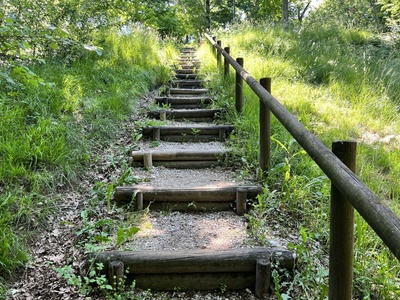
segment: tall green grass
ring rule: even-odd
[[[301,28],[292,28],[287,31],[273,24],[254,25],[250,24],[241,24],[228,31],[222,31],[215,34],[222,42],[223,47],[230,46],[232,58],[243,57],[245,69],[257,79],[264,77],[272,77],[272,94],[313,133],[329,148],[333,140],[354,139],[359,140],[357,171],[362,180],[390,207],[400,215],[399,194],[400,138],[399,113],[400,101],[398,94],[400,87],[398,65],[399,58],[396,43],[386,38],[363,30],[342,28],[333,24],[316,24],[310,23]],[[326,257],[329,237],[329,203],[330,183],[324,174],[276,120],[272,118],[272,149],[271,170],[267,177],[257,169],[258,129],[258,98],[245,86],[244,97],[245,101],[242,115],[230,112],[230,121],[236,123],[237,133],[232,142],[245,168],[244,174],[255,173],[265,186],[265,199],[257,204],[254,218],[265,218],[253,224],[262,224],[272,220],[280,220],[282,227],[289,226],[299,231],[299,242],[291,246],[299,255],[299,268],[290,277],[291,282],[280,286],[280,293],[289,293],[293,298],[314,299],[326,296],[328,266]],[[400,268],[398,262],[364,220],[357,213],[355,228],[356,234],[355,249],[354,294],[356,298],[394,299],[400,296],[399,280]],[[226,81],[221,80],[221,71],[216,75],[216,63],[206,45],[200,50],[205,59],[203,68],[214,90],[223,92],[216,104],[233,110],[234,92],[233,75]],[[398,136],[384,142],[384,138],[391,135]]]
[[[116,31],[97,33],[93,40],[103,49],[101,57],[94,52],[83,52],[74,62],[49,59],[45,64],[29,65],[30,71],[25,73],[24,68],[11,70],[4,69],[0,71],[9,73],[14,82],[0,82],[2,89],[0,93],[0,239],[0,275],[5,276],[26,262],[29,256],[28,243],[35,230],[42,227],[49,214],[57,211],[58,192],[78,182],[98,150],[105,146],[116,133],[121,123],[135,113],[135,105],[139,96],[169,81],[171,74],[169,66],[178,54],[173,41],[163,41],[150,29],[132,28],[131,34],[126,35]]]

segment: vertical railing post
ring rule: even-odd
[[[236,111],[239,113],[241,113],[243,106],[243,78],[241,77],[239,72],[236,72],[236,92],[235,103]],[[243,58],[237,58],[236,61],[242,68],[244,64],[244,62]]]
[[[329,300],[352,300],[352,295],[353,259],[354,237],[354,208],[350,203],[332,183],[331,191],[330,240],[329,269]],[[336,141],[332,143],[332,152],[353,172],[355,172],[356,166],[356,151],[357,143],[354,141]]]
[[[270,111],[268,105],[260,99],[259,116],[259,165],[262,171],[269,171],[270,159],[270,124],[271,116]],[[260,78],[260,84],[271,94],[271,78]]]
[[[230,65],[226,57],[224,57],[224,78],[227,78],[229,75],[229,69]],[[227,54],[231,53],[230,52],[230,48],[229,47],[225,47],[224,49]]]
[[[221,52],[219,48],[217,48],[217,66],[219,67],[221,64]],[[218,40],[217,43],[218,46],[221,47],[221,40]]]
[[[214,46],[214,45],[211,46],[213,50],[213,53],[215,50],[215,55],[217,56],[218,51]],[[212,36],[214,37],[212,38],[215,43],[216,41],[216,36]]]

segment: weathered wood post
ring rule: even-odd
[[[143,210],[144,206],[143,208],[143,192],[141,190],[137,190],[135,196],[135,204],[136,210],[140,211]]]
[[[214,45],[211,45],[211,47],[213,51],[215,54],[216,56],[218,52],[218,49],[215,48]],[[212,38],[215,43],[216,41],[216,36],[212,36],[214,37]]]
[[[225,56],[224,58],[224,78],[227,78],[229,75],[229,67],[230,65],[228,60]],[[231,53],[230,52],[230,47],[225,47],[224,49],[227,54]]]
[[[270,163],[270,123],[271,117],[270,111],[267,104],[260,100],[259,117],[259,131],[260,129],[259,136],[259,164],[260,168],[264,171],[268,171]],[[271,78],[260,78],[260,84],[271,94]]]
[[[238,188],[236,192],[236,211],[237,215],[242,216],[246,213],[246,204],[247,194],[247,190],[243,188]]]
[[[255,295],[258,299],[262,299],[265,295],[269,294],[270,285],[271,277],[271,263],[269,260],[265,259],[258,259],[256,262],[256,280],[255,291]]]
[[[221,50],[220,52],[219,48],[217,48],[217,66],[219,67],[221,64]],[[218,46],[221,47],[221,40],[218,40],[217,43]]]
[[[159,126],[153,128],[152,136],[153,135],[152,137],[153,141],[160,141],[161,131],[161,127],[157,127]]]
[[[118,290],[119,286],[122,282],[124,274],[124,264],[122,261],[116,260],[117,261],[112,261],[108,264],[107,273],[108,280],[113,289]]]
[[[243,78],[241,77],[239,72],[236,72],[236,103],[235,101],[236,111],[239,113],[241,113],[243,106]],[[243,58],[237,58],[236,61],[242,68],[244,64],[244,62]]]
[[[150,169],[153,167],[152,158],[152,154],[151,152],[147,152],[143,154],[143,159],[144,167],[149,170]]]
[[[329,300],[352,300],[352,294],[353,259],[354,237],[354,208],[350,203],[332,183],[331,192],[331,204],[330,227],[330,244],[329,267]],[[357,143],[354,141],[336,141],[332,143],[332,152],[353,172],[355,172],[356,166],[356,151]]]

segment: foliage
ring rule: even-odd
[[[23,265],[28,258],[27,244],[35,231],[45,226],[48,215],[57,211],[58,193],[69,186],[76,186],[83,172],[96,160],[96,152],[109,143],[119,125],[133,112],[136,99],[141,95],[161,84],[168,82],[171,72],[168,66],[174,59],[176,51],[172,41],[162,41],[154,30],[137,27],[129,27],[125,33],[114,29],[105,33],[100,31],[92,38],[104,49],[101,56],[93,52],[89,52],[73,61],[62,60],[58,57],[48,59],[47,63],[31,63],[27,68],[24,64],[14,67],[7,77],[1,77],[0,107],[0,233],[2,241],[0,248],[0,275],[9,274],[18,267]],[[116,232],[115,244],[121,244],[134,233],[135,229],[123,228]],[[128,167],[119,179],[126,182],[134,179]],[[98,184],[98,193],[109,193],[109,187]],[[85,225],[97,227],[88,220]],[[2,68],[3,75],[8,70]]]

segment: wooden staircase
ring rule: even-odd
[[[183,290],[210,290],[217,289],[224,285],[228,289],[252,289],[259,298],[268,293],[270,286],[270,262],[279,262],[281,267],[294,268],[294,255],[285,249],[258,247],[250,248],[215,250],[202,249],[165,251],[111,251],[93,254],[94,261],[104,263],[105,267],[102,271],[107,275],[112,285],[127,272],[128,283],[135,280],[136,286],[143,289],[172,290],[176,288]],[[165,94],[155,98],[155,103],[161,108],[148,112],[148,117],[172,123],[167,125],[143,127],[142,132],[144,137],[160,143],[167,142],[191,143],[224,142],[234,131],[234,126],[215,124],[221,114],[221,110],[208,108],[213,102],[208,89],[203,87],[204,82],[198,74],[200,63],[195,57],[195,50],[187,48],[181,51],[180,67],[175,70],[175,77]],[[210,211],[233,210],[240,215],[246,214],[248,200],[256,198],[263,191],[259,185],[233,185],[226,186],[162,187],[143,185],[116,187],[113,198],[117,203],[135,203],[135,209],[140,210],[146,208],[171,211]],[[230,153],[229,149],[209,150],[139,150],[132,153],[133,167],[150,169],[156,168],[205,169],[228,163]]]

